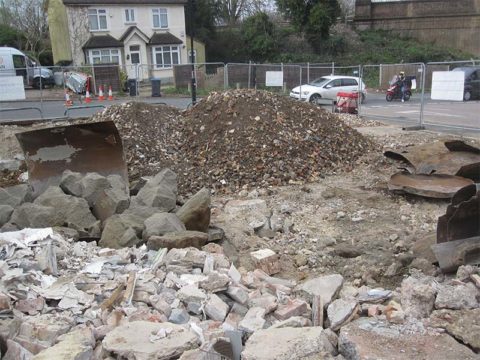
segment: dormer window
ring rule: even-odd
[[[107,22],[107,12],[105,9],[101,9],[91,8],[92,9],[88,9],[88,15],[90,31],[99,31],[106,30],[108,29]]]

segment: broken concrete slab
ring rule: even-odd
[[[277,310],[272,314],[279,320],[285,320],[291,317],[304,315],[309,309],[308,305],[305,301],[298,299],[289,300],[286,304],[279,304]]]
[[[452,285],[448,285],[442,284],[438,286],[438,293],[435,302],[435,309],[454,309],[458,310],[478,308],[480,305],[477,299],[479,292],[475,285],[471,283],[466,284]]]
[[[330,328],[334,331],[336,331],[349,322],[357,315],[359,308],[357,302],[353,300],[349,300],[337,299],[330,304],[327,309],[327,313],[328,319],[330,323]]]
[[[79,231],[81,237],[95,237],[100,235],[97,220],[90,211],[89,205],[85,199],[65,194],[60,187],[55,187],[50,187],[34,201],[34,204],[45,206],[49,206],[55,208],[56,216],[62,219],[63,223],[69,227]]]
[[[342,327],[340,331],[338,348],[341,355],[348,359],[384,359],[395,360],[414,359],[437,360],[441,354],[442,360],[455,360],[459,359],[468,360],[478,359],[478,355],[467,347],[460,344],[447,334],[437,334],[433,335],[418,332],[414,333],[401,333],[397,325],[389,325],[388,322],[377,320],[372,320],[372,318],[361,318]]]
[[[116,249],[129,246],[135,246],[141,242],[141,236],[143,229],[143,219],[130,213],[122,213],[124,214],[113,215],[105,222],[104,227],[99,244],[101,246]]]
[[[34,360],[61,360],[65,359],[84,360],[88,360],[92,359],[93,349],[95,346],[95,339],[91,329],[87,328],[75,330],[62,336],[58,340],[60,341],[55,345],[42,351],[33,357]]]
[[[163,211],[168,212],[174,210],[176,206],[176,194],[172,192],[169,188],[161,185],[154,187],[147,186],[148,182],[147,185],[143,187],[135,197],[132,197],[131,201],[133,206],[145,206],[157,208],[159,211]]]
[[[249,301],[248,300],[248,305],[251,307],[259,307],[264,309],[265,310],[265,314],[268,314],[276,310],[278,305],[277,302],[277,298],[274,296],[267,293],[259,296],[251,297]]]
[[[207,296],[205,292],[197,287],[196,285],[189,285],[182,287],[177,293],[177,297],[185,303],[193,302],[197,302],[200,303],[207,299]]]
[[[243,305],[247,304],[249,299],[248,292],[242,288],[237,286],[229,286],[227,290],[227,294],[235,301]]]
[[[174,324],[185,324],[189,322],[190,317],[188,313],[185,309],[172,309],[171,313],[168,319],[168,321]]]
[[[208,234],[203,232],[195,231],[190,231],[185,231],[170,232],[165,234],[161,236],[149,236],[147,243],[147,247],[151,250],[157,250],[161,248],[165,248],[169,249],[176,248],[181,248],[194,247],[199,249],[207,243],[208,239]]]
[[[117,358],[136,359],[166,360],[179,357],[184,352],[198,347],[197,336],[192,332],[184,328],[183,326],[170,323],[158,323],[143,321],[134,321],[117,327],[106,335],[102,342],[103,348]]]
[[[264,318],[266,312],[264,308],[256,307],[251,307],[246,314],[243,319],[238,324],[238,329],[247,333],[248,334],[254,333],[259,330],[263,329],[265,327],[266,321]]]
[[[116,188],[107,188],[102,191],[95,197],[94,202],[92,206],[92,211],[95,217],[103,222],[111,216],[115,214],[121,214],[129,207],[130,199],[128,194],[125,190]]]
[[[342,276],[338,274],[332,274],[334,275],[329,275],[315,278],[308,280],[302,284],[298,285],[295,290],[298,295],[304,298],[309,302],[312,303],[313,297],[316,296],[320,296],[326,309],[341,289],[344,280]]]
[[[480,308],[467,310],[435,310],[430,317],[430,325],[434,327],[439,327],[444,329],[452,336],[460,342],[469,346],[477,352],[480,352]]]
[[[2,188],[0,186],[0,205],[9,205],[14,208],[20,205],[26,201],[31,201],[32,191],[28,184],[21,184],[19,185]]]
[[[11,340],[12,339],[7,339],[6,341],[7,351],[2,358],[2,360],[32,360],[34,355],[29,351],[16,342]]]
[[[59,226],[63,226],[63,217],[53,206],[44,206],[32,203],[25,203],[15,208],[9,221],[20,229],[29,228],[42,228]]]
[[[171,213],[157,213],[145,220],[144,225],[144,229],[142,235],[144,240],[148,241],[151,236],[161,236],[173,232],[185,231],[186,230],[184,225],[176,215]]]
[[[229,276],[225,274],[222,274],[216,271],[211,271],[207,276],[205,280],[200,281],[199,286],[203,289],[208,292],[216,293],[222,291],[227,290],[230,280]]]
[[[424,280],[411,276],[401,282],[401,302],[403,308],[408,315],[419,319],[428,317],[432,311],[434,306],[436,294],[437,292],[427,278]]]
[[[211,294],[206,302],[204,307],[205,313],[210,319],[218,321],[223,321],[227,315],[229,310],[229,307],[221,298],[214,294]]]
[[[203,188],[189,199],[181,208],[176,211],[176,213],[180,220],[184,223],[187,230],[206,232],[209,230],[210,218],[210,206],[211,202],[210,195],[210,190]]]
[[[290,328],[279,328],[260,330],[254,333],[248,340],[242,353],[242,360],[281,360],[304,359],[313,355],[320,359],[326,358],[321,353],[331,354],[334,352],[334,348],[328,339],[321,327]]]

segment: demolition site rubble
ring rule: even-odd
[[[200,359],[287,360],[296,359],[480,359],[480,273],[477,254],[480,227],[474,227],[479,193],[475,185],[463,188],[446,201],[389,191],[390,175],[397,171],[399,161],[383,155],[392,149],[408,149],[440,140],[442,152],[448,154],[442,145],[458,138],[439,139],[438,133],[400,133],[377,122],[337,117],[309,104],[303,104],[265,92],[237,91],[214,93],[184,113],[169,107],[133,103],[112,107],[80,124],[103,120],[114,121],[122,139],[129,180],[117,174],[65,171],[37,195],[27,183],[6,181],[0,191],[0,358],[8,360],[62,359]],[[478,143],[463,138],[462,149],[478,149]],[[463,218],[473,225],[457,230]]]

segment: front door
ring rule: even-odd
[[[137,78],[137,73],[139,78],[140,76],[141,78],[140,74],[141,73],[140,69],[137,70],[138,66],[142,65],[141,64],[140,45],[130,45],[129,48],[129,59],[127,68],[128,76],[131,79]],[[140,80],[142,79],[137,79]]]

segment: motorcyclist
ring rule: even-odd
[[[400,90],[402,94],[402,100],[400,101],[404,102],[406,87],[406,81],[405,72],[403,71],[401,71],[398,76],[397,78],[397,82],[396,84]]]

